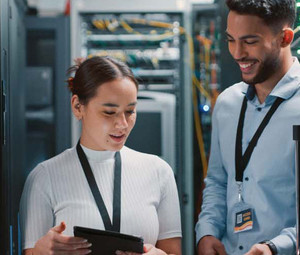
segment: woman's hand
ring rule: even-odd
[[[166,253],[160,249],[159,249],[154,246],[150,244],[145,244],[144,247],[144,253],[141,255],[167,255],[167,253]],[[131,252],[116,251],[116,255],[140,255],[142,254]]]
[[[91,252],[88,248],[92,245],[85,240],[85,239],[77,237],[73,237],[64,235],[62,233],[66,228],[65,222],[61,222],[61,224],[50,229],[48,233],[44,236],[38,240],[33,249],[25,250],[25,255],[27,255],[30,253],[26,251],[31,251],[30,254],[33,255],[66,255],[70,254],[75,255],[83,255],[87,254]]]

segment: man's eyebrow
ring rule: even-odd
[[[228,37],[233,38],[226,30],[225,33],[227,36]]]
[[[260,37],[256,35],[254,35],[248,34],[250,35],[245,35],[238,38],[241,40],[249,39],[256,38],[256,39]],[[233,37],[226,31],[225,30],[225,34],[229,37],[233,39]]]

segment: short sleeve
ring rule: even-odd
[[[20,216],[22,243],[22,248],[24,249],[33,248],[36,242],[49,231],[49,229],[53,227],[54,221],[53,210],[51,204],[51,189],[49,177],[45,168],[40,164],[32,171],[26,180],[21,199],[20,204]]]
[[[164,161],[160,159],[159,174],[159,180],[160,184],[161,196],[160,202],[158,208],[159,230],[159,234],[158,239],[159,240],[177,237],[182,237],[181,228],[180,211],[178,193],[176,184],[174,176],[174,173],[169,165]]]

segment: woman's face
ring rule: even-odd
[[[135,124],[136,118],[137,89],[134,83],[129,78],[121,78],[105,83],[98,87],[96,95],[85,105],[81,105],[77,108],[80,114],[75,116],[82,121],[81,144],[88,148],[95,150],[104,150],[117,151],[121,149]]]

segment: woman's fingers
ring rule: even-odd
[[[88,243],[88,240],[87,240],[83,238],[70,236],[66,236],[61,234],[54,234],[53,239],[56,242],[66,244],[76,244],[80,245],[80,244],[84,245],[84,244]]]
[[[78,249],[87,249],[91,247],[92,245],[92,244],[87,242],[83,243],[64,243],[58,242],[60,243],[55,242],[53,245],[53,250],[56,251],[74,251]]]
[[[88,249],[77,249],[79,250],[67,251],[63,250],[53,251],[53,254],[58,255],[85,255],[90,253],[92,251]]]
[[[65,222],[61,222],[60,225],[58,225],[50,229],[49,233],[51,236],[54,242],[66,244],[72,244],[83,245],[84,248],[86,244],[87,242],[87,240],[79,237],[67,236],[62,234],[62,232],[66,229],[66,225]]]
[[[142,255],[139,253],[129,252],[121,251],[118,250],[114,253],[117,255]]]
[[[61,222],[60,225],[58,225],[50,229],[50,231],[53,231],[57,233],[61,233],[66,229],[66,225],[65,222]]]

